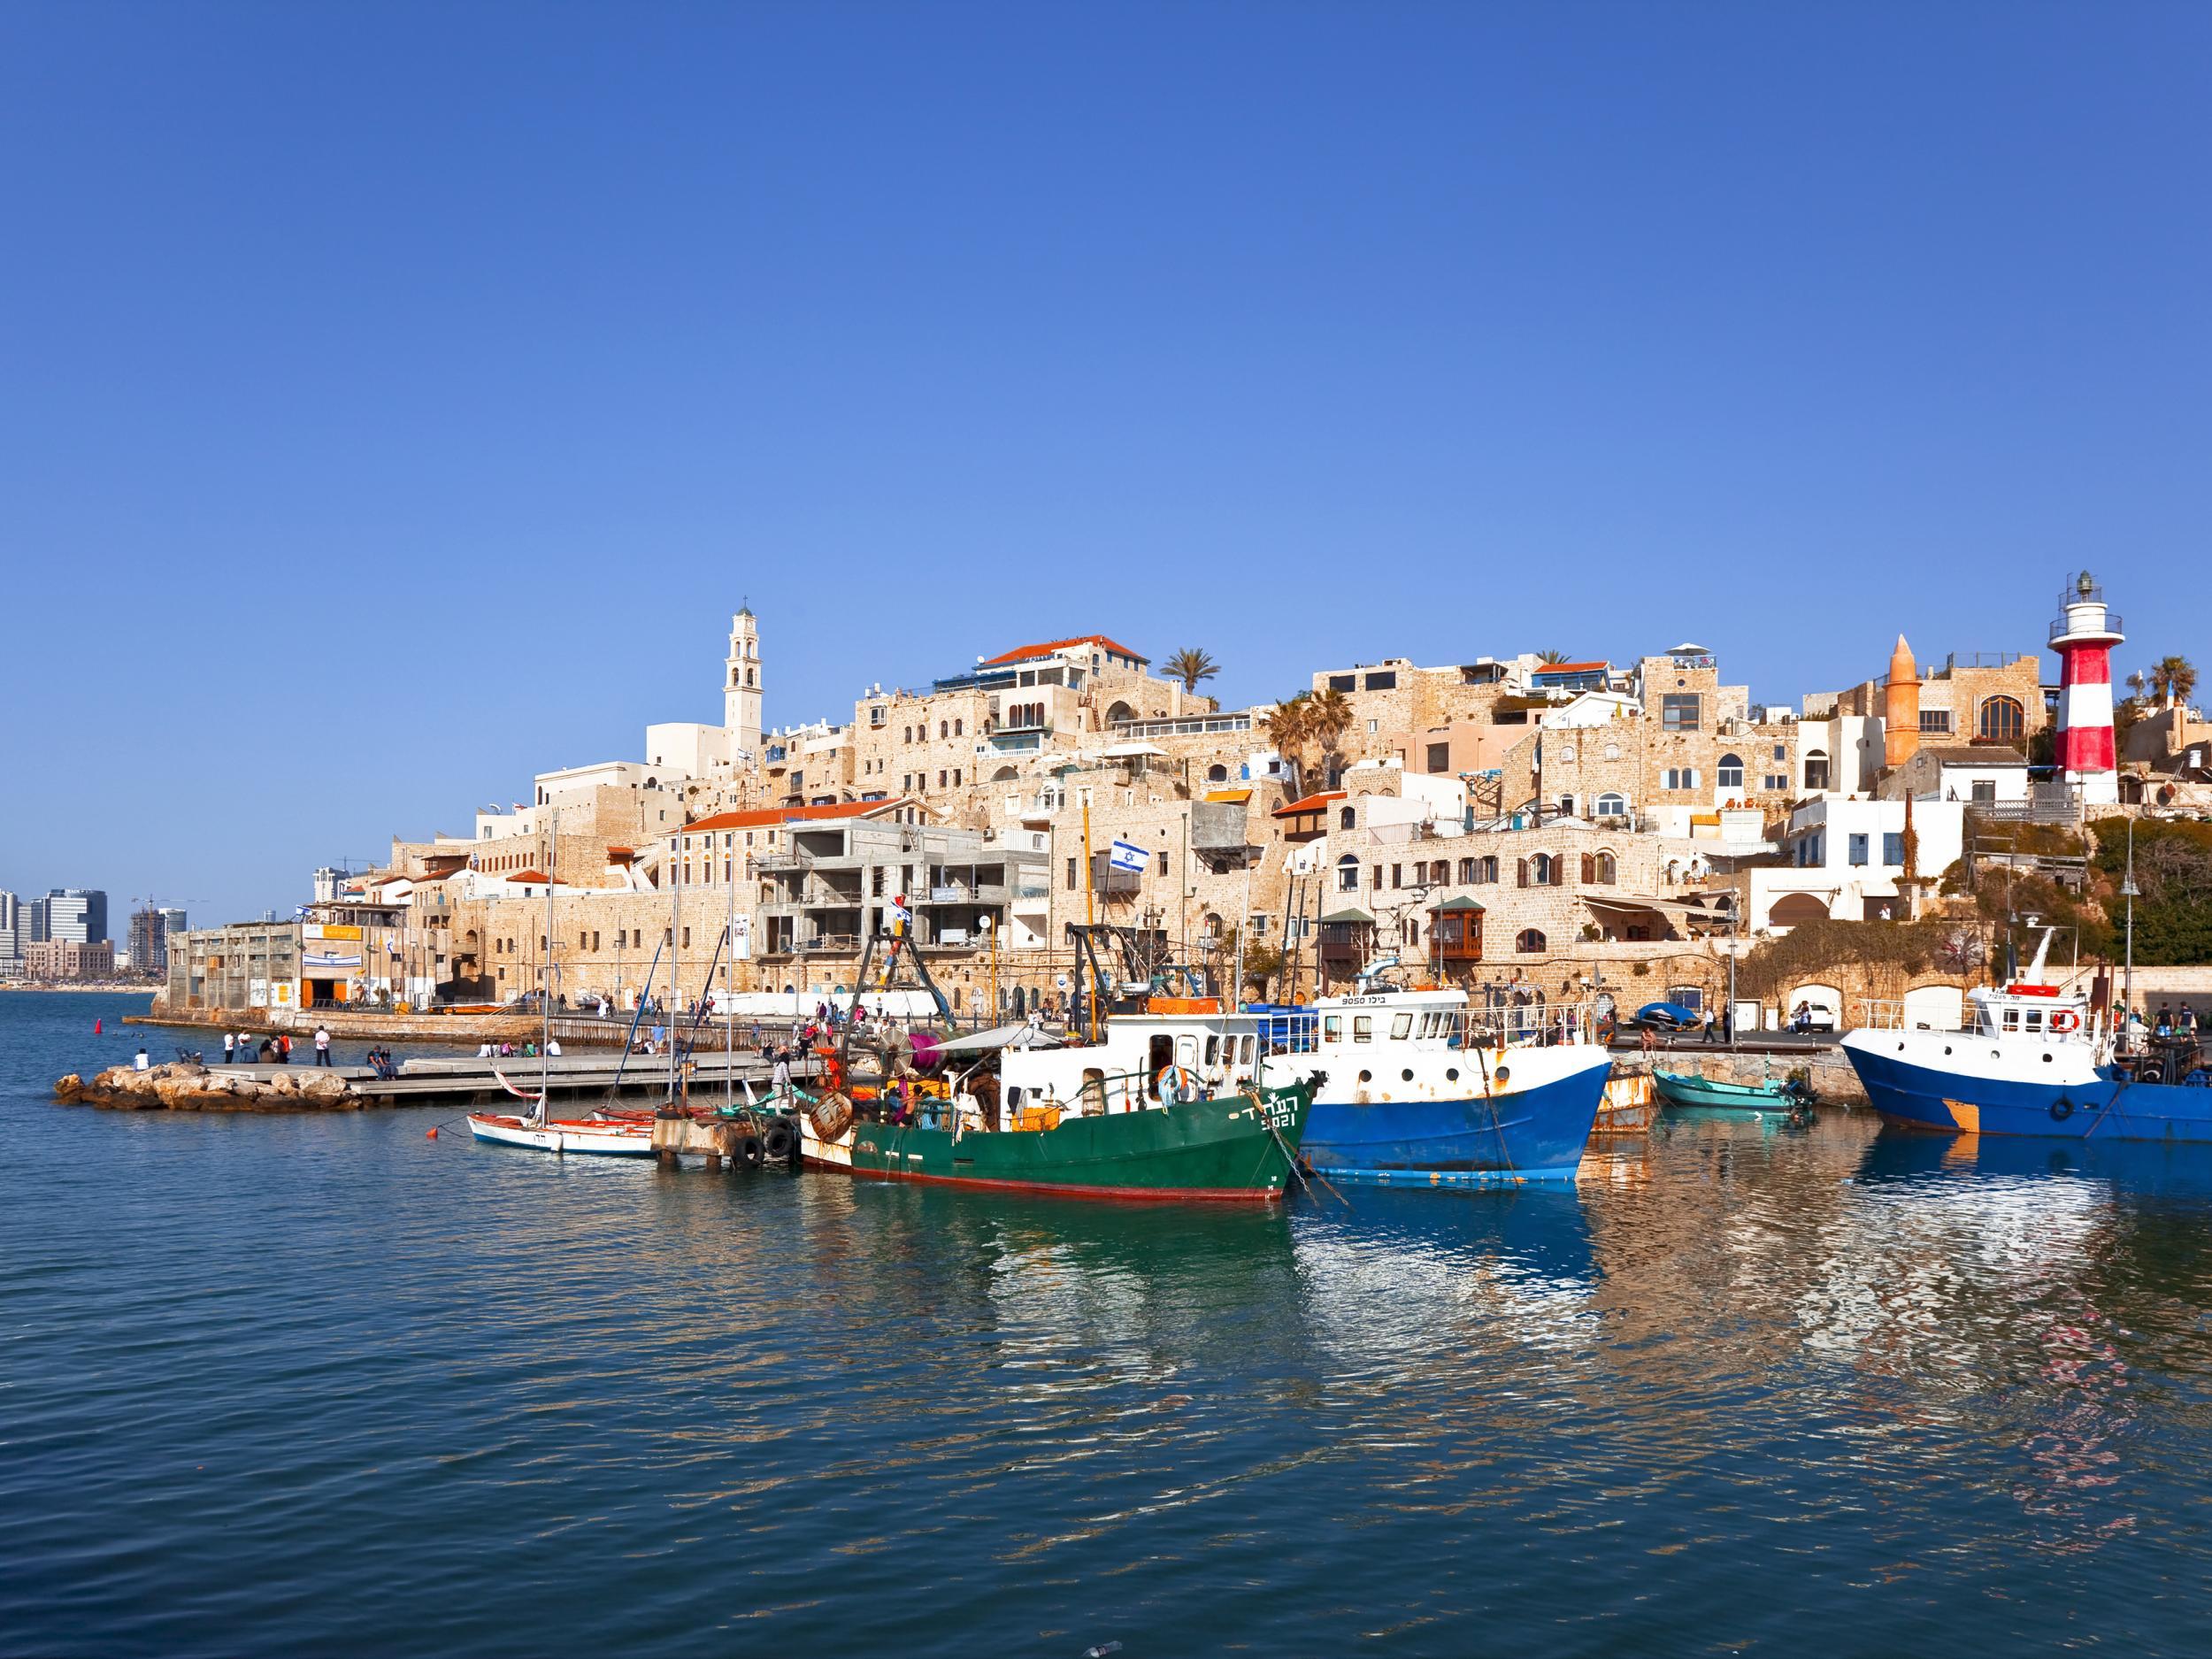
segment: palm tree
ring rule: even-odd
[[[1165,662],[1167,677],[1182,680],[1187,694],[1194,694],[1198,681],[1218,676],[1219,666],[1208,652],[1200,648],[1184,648],[1174,652]]]
[[[2161,659],[2154,668],[2154,678],[2169,706],[2185,705],[2197,683],[2197,672],[2185,657],[2178,655],[2171,655]]]
[[[1280,702],[1263,718],[1262,724],[1275,750],[1294,766],[1299,764],[1303,751],[1311,736],[1311,693],[1302,692]]]
[[[1341,692],[1333,688],[1311,695],[1308,718],[1310,732],[1331,763],[1332,772],[1339,743],[1355,718],[1349,699]]]
[[[1537,653],[1537,659],[1541,664],[1553,665],[1565,663],[1568,659],[1564,652],[1555,649],[1547,649]]]

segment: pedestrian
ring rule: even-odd
[[[234,1060],[237,1041],[234,1033],[226,1033],[223,1038],[224,1062],[228,1064]]]
[[[2193,1036],[2197,1031],[2198,1018],[2193,1004],[2183,1003],[2180,1008],[2178,1018],[2180,1032],[2185,1035]]]
[[[1722,1041],[1726,1044],[1732,1044],[1733,1040],[1732,1026],[1732,1008],[1723,1009],[1721,1016]]]
[[[1717,1024],[1714,1012],[1709,1007],[1702,1011],[1701,1018],[1703,1041],[1709,1047],[1718,1041]]]
[[[328,1068],[333,1064],[330,1052],[331,1037],[326,1026],[319,1025],[314,1033],[315,1063],[318,1066]]]
[[[787,1096],[792,1091],[792,1077],[789,1052],[780,1048],[775,1051],[772,1081],[772,1093],[777,1096]]]
[[[549,1038],[546,1048],[546,1051],[549,1056],[560,1056],[562,1052],[557,1038]]]
[[[1640,1049],[1646,1054],[1655,1054],[1658,1048],[1658,1039],[1656,1030],[1647,1023],[1640,1029]]]
[[[2172,1017],[2170,1004],[2162,1002],[2157,1012],[2154,1033],[2155,1036],[2163,1038],[2172,1035]]]
[[[276,1041],[279,1064],[288,1064],[292,1045],[288,1033],[280,1033]]]
[[[269,1040],[265,1038],[259,1043],[257,1056],[258,1061],[263,1064],[272,1063],[273,1058],[273,1045]]]

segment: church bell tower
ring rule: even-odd
[[[733,616],[726,667],[724,725],[733,746],[757,757],[761,753],[763,734],[759,646],[757,619],[747,604]]]

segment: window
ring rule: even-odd
[[[1431,743],[1426,746],[1427,762],[1427,771],[1432,773],[1440,773],[1449,770],[1449,743]]]
[[[1338,860],[1338,890],[1341,892],[1356,892],[1359,885],[1359,870],[1356,857],[1348,854]]]
[[[1996,798],[1996,787],[1993,780],[1983,779],[1972,780],[1970,787],[1970,798],[1973,803],[1978,804],[1993,804]]]
[[[1357,678],[1356,674],[1333,674],[1328,677],[1328,689],[1341,692],[1352,692],[1357,688]]]
[[[1516,950],[1522,954],[1541,954],[1548,948],[1546,937],[1539,929],[1528,928],[1522,931],[1516,935]]]
[[[1741,790],[1744,783],[1744,763],[1739,755],[1729,753],[1721,757],[1717,767],[1717,786],[1723,790]]]
[[[1079,860],[1073,856],[1069,856],[1066,861],[1065,886],[1067,890],[1071,891],[1076,890],[1078,884],[1078,869]]]
[[[1804,758],[1804,787],[1808,792],[1826,791],[1830,787],[1830,760],[1824,751],[1816,749],[1808,752]]]
[[[1700,775],[1696,768],[1669,768],[1663,772],[1663,787],[1670,790],[1695,790],[1699,786]]]
[[[1924,733],[1948,733],[1951,730],[1951,710],[1937,709],[1922,709],[1919,713],[1919,730]]]
[[[1593,857],[1586,859],[1585,880],[1601,885],[1617,885],[1617,862],[1616,856],[1609,851],[1601,851]]]
[[[1432,885],[1445,885],[1450,879],[1448,861],[1437,860],[1430,867],[1429,880]]]
[[[1356,810],[1348,804],[1340,809],[1339,814],[1339,826],[1341,830],[1352,830],[1356,825]]]
[[[1699,727],[1701,700],[1700,694],[1665,694],[1662,699],[1662,722],[1663,730],[1674,732],[1694,731]]]
[[[1392,689],[1396,687],[1396,676],[1394,671],[1370,672],[1365,677],[1364,689],[1371,691]]]
[[[1869,835],[1863,833],[1854,833],[1847,835],[1847,861],[1853,866],[1863,866],[1869,863]]]
[[[1782,762],[1787,758],[1786,745],[1778,741],[1772,745],[1771,758],[1775,762]]]
[[[1332,1043],[1340,1042],[1343,1038],[1343,1016],[1336,1014],[1331,1014],[1324,1017],[1323,1028],[1323,1041]]]
[[[1354,1018],[1354,1042],[1360,1044],[1370,1043],[1372,1040],[1372,1016],[1358,1015]]]
[[[2022,704],[2016,699],[2007,696],[1993,696],[1985,700],[1981,705],[1978,729],[1980,739],[1986,741],[2012,744],[2021,741],[2024,732],[2024,718]]]
[[[1500,865],[1498,857],[1494,855],[1482,856],[1476,861],[1477,870],[1475,880],[1479,883],[1495,884],[1500,880]]]
[[[1902,832],[1885,832],[1883,835],[1883,863],[1885,866],[1901,869],[1905,863],[1904,839]]]
[[[958,737],[964,735],[964,722],[962,718],[956,718],[952,723],[952,736]]]
[[[1403,886],[1402,873],[1402,866],[1397,864],[1393,864],[1390,868],[1391,877],[1390,886],[1394,890]]]
[[[1628,809],[1624,797],[1617,793],[1608,792],[1598,796],[1594,806],[1594,815],[1601,818],[1626,816]]]
[[[1788,789],[1788,780],[1786,774],[1769,773],[1763,779],[1763,791],[1772,794],[1786,794]]]
[[[1477,879],[1475,872],[1478,861],[1471,856],[1460,859],[1458,868],[1458,880],[1463,885],[1472,885]]]

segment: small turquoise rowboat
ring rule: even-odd
[[[1801,1109],[1809,1103],[1798,1087],[1787,1081],[1770,1079],[1753,1086],[1709,1079],[1695,1074],[1675,1073],[1654,1068],[1653,1078],[1657,1091],[1669,1104],[1682,1107],[1788,1112]]]

